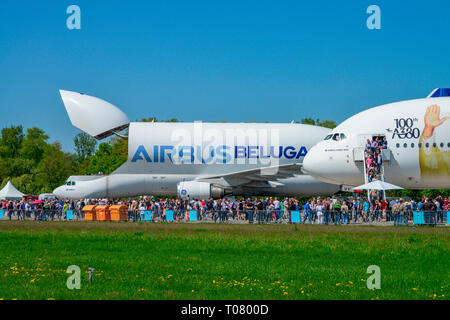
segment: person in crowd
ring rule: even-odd
[[[284,215],[288,220],[289,222],[290,218],[290,213],[289,209],[290,207],[290,203],[287,197],[286,197],[284,201],[283,202],[283,207]]]
[[[399,226],[400,224],[400,205],[398,200],[394,200],[394,205],[392,207],[392,213],[394,222],[394,226]]]
[[[370,203],[366,198],[362,205],[363,206],[363,210],[362,215],[363,222],[368,222],[368,218],[370,206]]]
[[[311,206],[309,200],[305,205],[303,209],[304,213],[303,220],[303,225],[306,221],[306,219],[308,219],[310,224],[311,224]]]
[[[319,200],[315,208],[317,216],[317,224],[323,224],[323,206],[322,201]]]
[[[341,200],[337,200],[333,207],[334,211],[334,224],[336,225],[341,224],[341,209],[342,205],[340,201]]]
[[[368,153],[369,152],[371,151],[371,147],[372,145],[370,140],[368,138],[365,145],[365,149]]]
[[[190,221],[189,211],[193,210],[197,211],[197,219],[216,222],[283,223],[290,222],[290,211],[299,211],[302,215],[302,223],[321,224],[380,223],[394,220],[395,225],[407,225],[409,221],[414,220],[414,212],[422,210],[425,214],[425,224],[446,223],[446,213],[450,208],[449,198],[443,196],[425,197],[417,201],[413,199],[393,199],[389,202],[381,197],[378,192],[372,191],[368,198],[362,197],[346,199],[340,199],[313,197],[303,202],[293,198],[257,197],[244,199],[240,198],[232,199],[193,199],[189,200],[168,198],[134,199],[81,199],[77,201],[47,200],[39,203],[28,200],[10,200],[1,202],[0,206],[4,211],[5,219],[16,219],[21,221],[30,219],[41,220],[67,220],[67,210],[73,210],[73,219],[83,220],[82,212],[85,205],[93,204],[98,205],[109,205],[120,204],[128,207],[129,221],[144,221],[144,211],[152,210],[152,221],[165,220],[165,210],[172,210],[174,214],[174,220],[180,222]]]
[[[255,209],[255,205],[252,199],[248,198],[246,205],[246,207],[248,214],[248,218],[249,224],[253,224],[253,214]]]
[[[343,201],[341,208],[341,210],[342,224],[347,225],[348,223],[348,218],[349,208],[347,202],[348,201]]]

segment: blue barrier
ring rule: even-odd
[[[3,219],[3,211],[4,210],[0,209],[0,219]]]
[[[66,213],[66,220],[73,220],[73,210],[67,210]]]
[[[450,211],[448,211],[446,212],[447,220],[447,224],[450,224]]]
[[[420,212],[414,212],[414,224],[423,224],[425,223],[424,216],[424,212],[422,211],[418,211]]]
[[[173,210],[166,210],[166,221],[173,221]]]
[[[143,220],[146,221],[152,221],[152,218],[151,211],[148,210],[144,212],[144,215]]]
[[[192,221],[197,221],[197,211],[193,210],[192,209],[189,213],[189,220]]]
[[[291,223],[301,223],[300,216],[300,212],[298,211],[291,211]]]

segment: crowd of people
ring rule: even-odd
[[[159,199],[151,198],[136,200],[84,200],[74,201],[48,200],[38,203],[23,200],[17,201],[3,201],[0,205],[6,219],[31,220],[67,220],[67,211],[72,210],[75,221],[84,219],[83,211],[84,205],[123,205],[128,207],[128,221],[144,221],[145,211],[152,211],[152,221],[166,220],[166,212],[171,209],[174,221],[189,221],[188,214],[192,209],[197,212],[197,219],[201,221],[221,222],[268,223],[291,223],[291,212],[299,212],[301,223],[318,224],[333,224],[368,223],[388,221],[393,221],[395,225],[408,224],[413,218],[413,212],[418,211],[432,212],[436,223],[444,223],[444,212],[450,211],[450,197],[447,199],[439,196],[434,199],[424,197],[418,201],[405,199],[379,200],[374,197],[370,199],[357,197],[336,199],[315,197],[303,203],[296,199],[280,199],[269,197],[241,199],[208,199],[191,200],[171,199]]]
[[[365,147],[365,151],[366,173],[368,182],[372,182],[376,179],[381,181],[383,159],[382,158],[382,150],[387,148],[387,141],[385,137],[373,137],[371,142],[368,138]]]

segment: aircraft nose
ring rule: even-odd
[[[303,167],[304,171],[305,171],[312,176],[316,176],[320,175],[323,162],[321,158],[320,152],[318,152],[317,147],[313,147],[313,148],[309,150],[303,161]]]
[[[61,187],[57,187],[53,192],[53,193],[58,199],[62,198],[62,189]]]

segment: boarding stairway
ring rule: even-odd
[[[375,180],[385,181],[385,165],[390,163],[390,157],[391,153],[389,148],[381,149],[382,164],[381,164],[379,172],[376,172],[373,177],[372,181],[369,181],[369,171],[371,169],[367,167],[367,159],[370,154],[365,148],[361,147],[357,147],[353,149],[353,161],[356,163],[362,162],[363,169],[364,175],[364,183],[366,184]],[[385,193],[383,190],[383,195],[385,199]],[[377,160],[375,157],[374,159],[375,163]],[[369,197],[369,190],[368,195]]]

